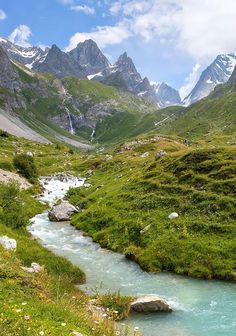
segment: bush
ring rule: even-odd
[[[10,134],[3,130],[0,130],[0,137],[5,138],[9,138],[10,136]]]
[[[37,168],[35,164],[34,159],[33,157],[26,154],[19,154],[14,156],[13,162],[14,166],[18,171],[21,174],[26,178],[32,182],[34,181],[38,174],[37,172]]]
[[[27,217],[25,214],[24,207],[24,203],[20,195],[20,193],[19,186],[15,183],[11,183],[7,184],[1,185],[0,194],[0,221],[7,226],[11,227],[12,228],[18,228],[24,226],[26,226],[28,222]]]

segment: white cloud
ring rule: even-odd
[[[98,26],[94,32],[86,33],[77,33],[73,35],[70,39],[70,40],[69,44],[65,51],[68,51],[76,47],[78,43],[83,42],[88,39],[92,39],[93,40],[98,44],[100,48],[104,48],[108,45],[112,45],[121,43],[124,40],[130,37],[132,34],[128,28],[125,21],[113,26],[104,26],[102,27]]]
[[[71,6],[70,9],[74,11],[80,12],[84,12],[83,13],[92,15],[95,14],[95,9],[92,7],[90,7],[86,5],[73,5],[75,6]]]
[[[7,18],[7,16],[5,12],[1,9],[0,10],[0,20],[3,20]]]
[[[156,38],[174,40],[174,46],[180,49],[196,59],[209,59],[220,53],[235,51],[236,47],[235,22],[236,12],[236,0],[204,0],[200,2],[195,0],[151,0],[147,1],[139,0],[121,0],[114,3],[110,6],[110,11],[114,16],[122,13],[123,17],[130,20],[129,28],[131,33],[139,36],[148,41]]]
[[[188,95],[194,87],[199,79],[202,71],[202,67],[201,65],[197,63],[193,68],[191,73],[187,76],[185,80],[185,84],[179,89],[180,96],[182,100],[188,96]]]
[[[116,1],[118,2],[114,2],[111,6],[109,10],[112,15],[117,15],[122,9],[122,5],[120,1]]]
[[[74,0],[60,0],[60,2],[64,5],[72,5],[74,2]]]
[[[19,25],[18,27],[14,29],[14,30],[8,37],[9,41],[11,41],[11,42],[21,46],[24,47],[29,47],[31,46],[29,42],[28,41],[29,37],[33,34],[32,33],[29,27],[25,25]]]

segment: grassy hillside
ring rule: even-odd
[[[163,125],[161,125],[155,130],[160,131],[164,134],[172,134],[187,138],[192,141],[203,139],[208,139],[222,136],[223,135],[234,135],[234,140],[236,135],[236,87],[232,84],[228,83],[226,84],[217,86],[213,93],[208,97],[196,103],[191,106],[180,111],[178,117],[172,122],[168,122]]]
[[[86,232],[102,245],[111,249],[125,253],[135,260],[145,269],[149,271],[170,271],[195,277],[224,279],[231,280],[236,279],[236,266],[235,251],[236,241],[235,200],[236,146],[230,146],[214,149],[207,147],[200,149],[193,149],[175,141],[163,138],[149,138],[128,143],[123,146],[112,156],[101,156],[88,159],[82,164],[93,171],[90,181],[93,186],[87,190],[78,189],[70,192],[68,196],[69,200],[76,204],[84,203],[84,211],[74,216],[72,223],[78,228]],[[167,153],[165,157],[155,160],[155,153],[163,148]],[[175,220],[169,220],[168,215],[173,212],[177,212],[180,216]]]
[[[36,74],[31,71],[20,64],[14,63],[14,68],[19,74],[20,79],[23,84],[21,92],[17,94],[18,100],[22,106],[16,109],[15,102],[11,108],[8,98],[9,94],[3,87],[0,93],[0,104],[3,109],[12,108],[22,120],[29,126],[45,137],[52,141],[59,140],[63,141],[63,137],[87,143],[91,143],[91,135],[93,130],[97,130],[94,135],[93,143],[115,143],[124,138],[129,138],[134,132],[139,134],[147,127],[142,128],[143,120],[147,115],[155,113],[157,119],[162,118],[156,107],[141,98],[95,81],[83,80],[72,77],[65,78],[62,82],[51,75],[45,74]],[[70,122],[72,122],[75,134],[70,134],[69,130],[71,126]],[[155,123],[148,125],[148,129],[153,127]],[[69,119],[68,112],[70,115],[71,121]]]

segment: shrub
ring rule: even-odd
[[[0,130],[0,137],[4,138],[8,138],[10,135],[10,134],[3,130]]]
[[[38,174],[37,173],[37,168],[35,164],[34,159],[33,157],[26,154],[19,154],[14,156],[13,162],[14,166],[19,172],[21,174],[25,177],[32,182],[34,181]]]
[[[24,226],[26,226],[28,221],[24,209],[24,204],[20,194],[19,186],[15,183],[11,183],[7,184],[1,185],[0,194],[0,219],[3,224],[12,228],[18,228]]]

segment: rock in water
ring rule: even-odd
[[[138,298],[136,301],[135,301],[131,303],[130,308],[131,306],[131,310],[138,312],[155,312],[160,311],[171,312],[172,310],[169,304],[163,299],[157,296],[146,296]]]
[[[63,201],[62,203],[58,205],[54,205],[49,211],[48,215],[50,220],[53,221],[59,222],[62,221],[68,221],[72,215],[73,213],[78,212],[78,209],[72,205],[67,201]]]
[[[7,250],[16,250],[17,246],[17,243],[15,239],[12,239],[7,236],[3,236],[1,237],[0,238],[0,245],[1,245]]]

